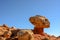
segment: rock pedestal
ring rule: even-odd
[[[50,27],[50,23],[46,17],[38,15],[30,17],[29,21],[34,25],[34,30],[32,31],[36,34],[40,34],[43,35],[44,31],[44,28],[49,28]]]
[[[33,34],[39,34],[43,35],[44,29],[42,28],[34,28],[33,32],[35,33]]]

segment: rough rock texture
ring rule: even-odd
[[[50,23],[48,19],[46,17],[38,15],[30,17],[29,21],[34,25],[34,30],[32,31],[36,34],[38,34],[45,35],[43,34],[44,32],[44,28],[49,28],[50,27]]]
[[[60,35],[59,37],[51,36],[46,33],[43,34],[45,35],[38,34],[34,34],[33,31],[28,29],[29,30],[23,29],[17,29],[13,27],[9,28],[8,26],[6,27],[2,25],[1,27],[0,25],[0,40],[60,40]],[[5,24],[4,23],[4,25],[5,25]]]
[[[39,28],[49,28],[50,27],[50,23],[48,19],[44,16],[38,15],[30,17],[29,21],[36,27]]]
[[[34,25],[34,29],[32,30],[26,29],[28,30],[24,29],[19,29],[12,27],[11,28],[4,24],[0,26],[0,40],[60,40],[60,36],[58,37],[52,36],[54,35],[51,36],[46,33],[45,34],[43,29],[45,28],[49,28],[50,24],[50,23],[46,17],[37,15],[37,16],[30,17],[30,19],[29,19],[32,24]]]
[[[31,35],[33,34],[32,30],[27,29],[29,30],[22,29],[18,29],[13,27],[9,28],[7,25],[3,24],[4,25],[0,26],[0,40],[34,40],[34,37]]]

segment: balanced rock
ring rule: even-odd
[[[38,15],[30,17],[29,21],[34,25],[34,30],[32,31],[36,34],[39,34],[44,35],[43,32],[44,32],[44,28],[49,28],[50,27],[50,23],[48,19],[46,17]]]

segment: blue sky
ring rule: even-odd
[[[0,0],[0,25],[5,24],[6,24],[10,27],[15,26],[16,28],[25,29],[33,29],[34,27],[29,21],[29,17],[36,15],[42,15],[48,18],[50,22],[50,28],[45,28],[44,31],[49,34],[53,35],[58,36],[60,35],[60,0]]]

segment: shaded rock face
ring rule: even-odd
[[[34,40],[34,37],[32,36],[33,34],[32,30],[20,30],[22,31],[18,32],[17,36],[18,34],[18,40]]]
[[[19,29],[15,30],[11,30],[12,34],[10,37],[13,38],[17,36],[17,33],[21,30]]]
[[[30,35],[28,33],[28,32],[23,33],[25,32],[20,32],[18,35],[18,40],[30,40]]]

